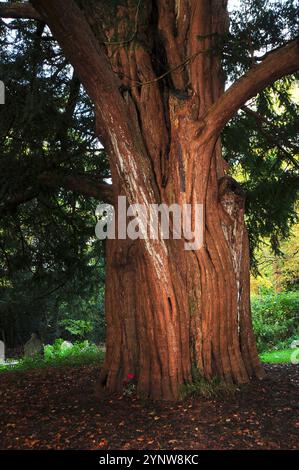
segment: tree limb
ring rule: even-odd
[[[110,62],[100,41],[92,30],[83,11],[74,0],[31,0],[32,4],[43,17],[66,56],[74,68],[77,75],[95,106],[97,132],[113,163],[111,166],[114,171],[122,166],[122,175],[129,174],[136,170],[134,178],[138,181],[148,182],[146,188],[141,192],[139,182],[128,188],[131,200],[146,201],[154,200],[154,193],[159,191],[156,184],[150,159],[140,132],[140,125],[134,103],[129,94],[122,95],[122,82],[112,70]]]
[[[81,175],[66,174],[61,172],[55,171],[47,171],[49,172],[44,172],[38,176],[38,181],[48,187],[56,188],[58,187],[62,187],[65,189],[73,191],[88,197],[93,197],[104,202],[111,204],[113,204],[113,189],[112,185],[106,183],[98,182],[91,178]]]
[[[27,19],[42,20],[42,16],[35,10],[33,6],[28,3],[14,3],[0,2],[0,17],[5,18],[23,19]]]
[[[57,171],[46,171],[37,176],[37,184],[34,188],[32,187],[14,194],[8,201],[6,201],[0,210],[1,213],[13,212],[18,206],[31,200],[38,196],[43,186],[56,189],[60,187],[68,190],[73,191],[85,196],[94,198],[113,205],[113,186],[106,183],[99,182],[90,177],[87,177],[83,175],[68,174]]]
[[[234,83],[216,102],[210,109],[205,116],[199,130],[200,138],[204,141],[212,137],[217,138],[225,125],[234,115],[246,101],[255,95],[278,79],[286,75],[296,72],[299,68],[299,38],[295,39],[284,46],[278,48],[267,54],[264,60],[259,64],[254,66],[243,76]]]

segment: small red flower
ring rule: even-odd
[[[135,375],[130,373],[127,375],[127,379],[130,380],[134,379],[135,377]]]

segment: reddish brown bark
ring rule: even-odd
[[[106,313],[108,326],[106,359],[101,373],[101,381],[108,391],[121,390],[124,379],[128,373],[136,374],[138,394],[157,399],[176,399],[180,394],[181,386],[192,381],[193,370],[208,379],[216,376],[228,382],[244,383],[254,376],[263,377],[263,372],[257,356],[250,318],[248,237],[244,223],[244,198],[236,182],[225,175],[226,166],[222,159],[219,134],[224,124],[247,99],[276,78],[293,70],[298,56],[298,45],[287,50],[288,62],[279,67],[279,54],[275,56],[275,74],[267,62],[258,66],[224,95],[217,39],[227,31],[228,20],[224,1],[185,0],[129,1],[109,10],[105,2],[85,2],[83,11],[71,0],[33,0],[33,5],[49,25],[95,104],[98,132],[110,157],[115,203],[118,194],[126,195],[129,203],[141,203],[148,207],[153,203],[201,203],[204,208],[204,245],[200,250],[184,251],[184,240],[141,240],[134,242],[128,240],[108,241],[107,248]],[[258,85],[252,86],[256,78]]]

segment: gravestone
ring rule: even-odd
[[[63,341],[63,343],[61,345],[61,350],[65,350],[70,349],[74,346],[73,345],[71,342],[67,341]]]
[[[3,363],[5,363],[5,346],[3,341],[0,341],[0,364]]]
[[[42,354],[43,350],[43,344],[41,340],[39,339],[35,333],[32,333],[31,337],[24,346],[24,356],[27,357],[34,357],[34,356]]]

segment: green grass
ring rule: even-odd
[[[287,349],[283,350],[274,350],[262,353],[260,356],[261,361],[265,363],[291,363],[291,354],[294,353],[294,349]],[[299,353],[298,351],[297,358],[299,358]]]
[[[100,364],[103,360],[105,354],[103,350],[99,349],[98,350],[66,355],[67,356],[58,356],[51,358],[44,358],[40,357],[32,358],[24,358],[18,363],[12,366],[0,365],[0,373],[11,371],[24,371],[34,369],[42,369],[50,367],[57,367],[74,366]],[[286,349],[282,350],[274,350],[265,352],[260,354],[261,361],[265,363],[291,363],[291,354],[294,353],[294,349]],[[196,382],[190,385],[191,388],[183,391],[184,395],[194,394],[200,390],[201,394],[207,396],[214,395],[216,389],[219,393],[227,391],[219,390],[216,383],[209,383],[194,381]],[[299,359],[299,352],[298,350],[297,358]]]
[[[42,369],[50,367],[56,367],[56,368],[68,366],[75,366],[97,364],[101,363],[103,361],[105,353],[101,350],[96,351],[77,354],[72,354],[64,356],[59,357],[47,358],[38,357],[34,358],[24,358],[18,363],[12,366],[0,365],[0,373],[12,371],[25,371],[33,369]]]

